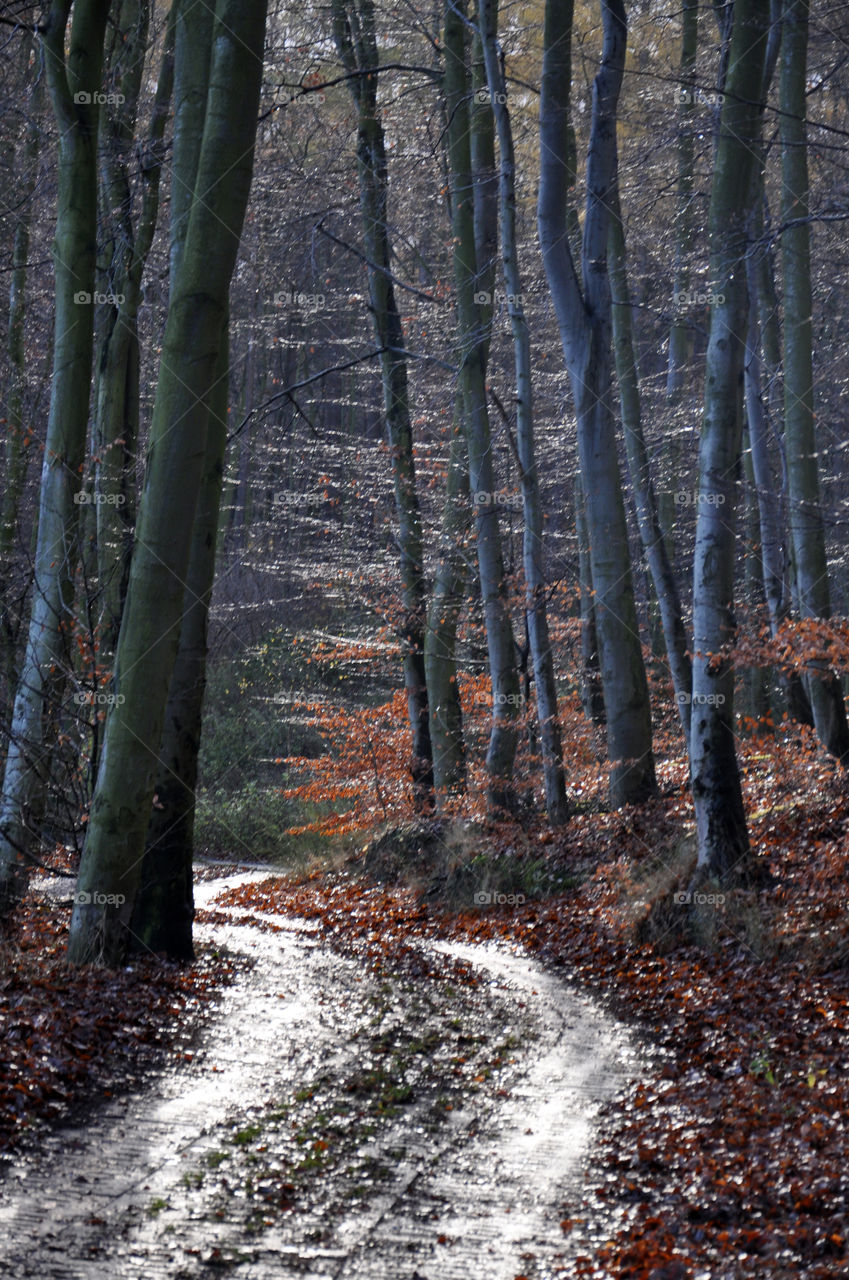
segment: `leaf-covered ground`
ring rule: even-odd
[[[849,1189],[849,928],[846,916],[849,811],[844,780],[812,747],[794,743],[792,753],[775,746],[750,752],[746,778],[755,853],[775,879],[763,892],[728,894],[715,910],[710,950],[687,945],[674,909],[689,910],[666,893],[666,917],[658,916],[650,895],[661,865],[673,866],[688,802],[682,791],[639,810],[579,815],[557,842],[544,833],[514,833],[513,857],[529,856],[533,839],[544,840],[549,863],[573,870],[580,884],[564,893],[504,910],[440,911],[407,888],[375,886],[355,866],[284,885],[272,880],[234,891],[226,900],[311,919],[333,945],[368,955],[376,966],[403,956],[418,935],[495,940],[522,946],[577,975],[658,1046],[660,1067],[607,1109],[580,1212],[565,1211],[561,1229],[579,1249],[567,1272],[576,1276],[668,1280],[679,1278],[849,1276],[846,1232]],[[611,1221],[611,1209],[620,1229],[598,1236],[592,1224]],[[651,941],[638,941],[645,922],[652,921]]]
[[[556,838],[542,828],[491,831],[492,859],[545,866],[552,882],[573,886],[517,905],[450,910],[402,883],[375,884],[356,860],[339,869],[253,882],[230,892],[220,905],[276,913],[308,919],[323,942],[395,973],[424,964],[416,939],[445,937],[525,948],[556,970],[575,975],[657,1047],[656,1067],[606,1109],[580,1206],[563,1206],[564,1275],[640,1279],[849,1276],[846,1227],[849,1186],[849,923],[846,910],[849,810],[844,777],[804,737],[749,745],[743,758],[753,852],[773,879],[764,891],[727,893],[701,913],[704,947],[685,941],[690,904],[676,902],[674,891],[693,817],[680,766],[664,766],[664,797],[643,808],[607,813],[590,787],[585,807]],[[35,893],[3,943],[0,988],[0,1140],[6,1148],[80,1102],[108,1096],[169,1055],[190,1052],[189,1037],[210,992],[228,973],[219,958],[204,956],[190,969],[144,959],[118,974],[70,969],[63,958],[69,910]]]
[[[71,1109],[132,1088],[143,1075],[177,1055],[189,1054],[201,1013],[220,983],[227,980],[231,963],[220,956],[202,953],[193,966],[178,966],[153,957],[138,958],[121,971],[70,967],[65,958],[71,902],[62,903],[35,888],[17,913],[0,945],[0,1151],[6,1151],[37,1135],[40,1124],[64,1119]]]

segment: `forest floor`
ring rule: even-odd
[[[849,796],[842,775],[813,749],[795,743],[751,752],[745,778],[753,850],[771,877],[763,889],[730,893],[709,907],[716,919],[697,947],[684,926],[693,911],[674,886],[686,859],[688,801],[681,784],[647,806],[614,813],[587,806],[559,837],[539,829],[511,835],[512,867],[542,855],[553,887],[535,898],[461,906],[359,858],[287,875],[264,869],[207,867],[198,873],[198,963],[185,969],[148,958],[115,975],[69,969],[62,958],[69,912],[45,881],[3,945],[5,973],[0,982],[0,1142],[8,1149],[0,1184],[0,1259],[15,1276],[192,1279],[222,1271],[254,1280],[267,1276],[521,1279],[713,1280],[849,1277],[846,1231],[849,1178]]]
[[[564,1208],[580,1200],[582,1162],[600,1101],[614,1097],[638,1071],[638,1049],[619,1024],[525,953],[491,945],[444,942],[398,929],[394,911],[367,924],[358,895],[348,898],[363,935],[358,940],[299,911],[268,914],[269,896],[286,892],[286,880],[242,872],[198,885],[200,948],[210,964],[213,950],[229,956],[228,974],[191,1045],[185,1042],[130,1087],[85,1108],[63,1127],[40,1128],[7,1164],[0,1207],[0,1264],[14,1277],[177,1280],[231,1272],[242,1277],[380,1277],[457,1280],[562,1274],[571,1250],[561,1226]],[[343,880],[325,887],[339,908],[347,891]]]

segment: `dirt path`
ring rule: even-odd
[[[224,1272],[249,1280],[291,1275],[316,1280],[500,1280],[570,1273],[558,1220],[577,1204],[580,1171],[597,1105],[637,1070],[636,1050],[623,1031],[595,1006],[525,957],[475,946],[423,946],[422,972],[375,976],[365,965],[329,951],[301,922],[274,918],[283,931],[269,933],[242,923],[202,927],[198,939],[250,957],[253,962],[222,995],[191,1061],[152,1078],[141,1092],[105,1103],[86,1120],[48,1135],[38,1153],[21,1158],[0,1183],[0,1262],[9,1275],[54,1280],[189,1280]],[[242,876],[198,885],[199,906],[239,880]]]

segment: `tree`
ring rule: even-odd
[[[781,241],[784,294],[784,416],[789,498],[789,526],[801,618],[829,618],[831,613],[828,568],[820,504],[814,405],[808,166],[806,136],[807,55],[809,6],[806,0],[784,0],[779,93],[782,170],[782,211],[783,225]],[[817,734],[828,751],[849,767],[849,727],[840,683],[820,661],[806,681]]]
[[[481,595],[484,607],[492,697],[492,721],[487,759],[490,799],[493,808],[513,808],[512,773],[517,744],[519,690],[514,639],[507,600],[497,503],[497,492],[487,405],[486,372],[488,353],[488,319],[491,315],[491,266],[477,258],[485,241],[480,231],[481,217],[476,218],[471,146],[470,85],[466,55],[466,12],[463,0],[446,0],[444,21],[445,89],[448,117],[448,147],[452,195],[453,255],[460,351],[459,375],[468,458],[470,491],[475,514],[476,546]],[[484,287],[489,276],[490,291]]]
[[[746,232],[752,202],[759,130],[769,0],[736,0],[709,212],[711,309],[699,460],[699,480],[693,588],[693,697],[690,742],[690,763],[698,842],[697,878],[747,879],[752,872],[740,777],[735,748],[733,701],[734,670],[725,649],[733,642],[735,626],[732,606],[736,541],[734,527],[742,426],[742,374],[746,332]]]
[[[416,485],[404,335],[395,296],[391,267],[392,249],[387,221],[388,179],[384,132],[377,103],[379,62],[372,0],[333,0],[333,30],[339,56],[349,76],[348,86],[357,109],[357,162],[363,230],[373,324],[380,357],[386,429],[391,452],[398,531],[404,619],[401,629],[409,719],[412,733],[412,775],[419,803],[427,803],[433,787],[433,765],[424,652],[426,602],[421,523]]]
[[[540,182],[538,211],[539,239],[575,403],[580,463],[589,537],[601,676],[606,711],[611,803],[619,805],[643,800],[656,790],[649,698],[634,600],[627,529],[616,447],[611,382],[611,303],[607,264],[610,202],[617,171],[616,108],[623,75],[627,31],[622,0],[602,0],[604,45],[601,63],[594,81],[591,135],[587,158],[587,192],[579,282],[567,235],[566,182],[569,170],[567,128],[571,87],[572,5],[548,0],[545,17],[544,55],[540,105]]]
[[[61,667],[73,612],[73,576],[77,553],[78,495],[84,455],[91,377],[96,231],[96,145],[104,38],[109,0],[77,0],[66,59],[65,41],[72,0],[53,0],[42,36],[50,95],[59,134],[59,195],[54,246],[55,308],[53,380],[41,482],[32,605],[26,649],[15,700],[0,812],[0,912],[7,912],[24,891],[29,850],[37,836],[54,743],[44,740],[44,727],[53,685]]]
[[[486,69],[488,92],[496,124],[500,153],[500,192],[502,251],[505,285],[512,332],[516,382],[516,419],[517,453],[524,514],[523,554],[528,641],[533,662],[536,702],[540,733],[547,814],[552,825],[559,825],[566,820],[567,807],[553,658],[546,607],[546,583],[543,550],[543,519],[534,441],[533,392],[529,330],[524,309],[516,223],[515,156],[507,99],[507,86],[497,49],[496,0],[480,0],[479,29]]]
[[[170,297],[151,435],[151,445],[115,667],[115,684],[124,700],[110,708],[71,924],[69,955],[73,962],[120,963],[125,957],[150,811],[169,688],[177,654],[194,521],[206,458],[208,397],[218,369],[230,281],[235,266],[252,174],[266,14],[264,5],[241,0],[218,0],[211,40],[211,66],[202,141],[184,248]]]

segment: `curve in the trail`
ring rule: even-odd
[[[100,1106],[85,1119],[47,1135],[39,1151],[22,1156],[0,1183],[0,1262],[6,1274],[26,1280],[188,1280],[223,1272],[247,1280],[269,1280],[287,1275],[319,1280],[511,1280],[519,1274],[540,1277],[564,1273],[564,1244],[558,1224],[565,1205],[579,1198],[580,1175],[597,1106],[634,1074],[638,1054],[627,1033],[593,1003],[525,956],[485,947],[438,943],[435,949],[475,966],[502,1029],[515,1026],[518,1046],[500,1089],[469,1098],[436,1133],[413,1104],[362,1143],[360,1156],[382,1162],[382,1181],[353,1205],[339,1177],[305,1209],[258,1231],[246,1232],[240,1189],[231,1187],[233,1214],[212,1208],[197,1171],[213,1162],[223,1137],[272,1099],[291,1096],[316,1079],[342,1079],[358,1061],[357,1035],[373,1007],[378,980],[359,962],[326,949],[303,922],[274,917],[284,931],[270,934],[244,924],[204,926],[198,938],[252,957],[255,963],[222,992],[191,1063],[153,1076],[143,1090]],[[254,873],[200,884],[196,896],[200,906]],[[401,1023],[409,1016],[406,996],[393,1016]]]

